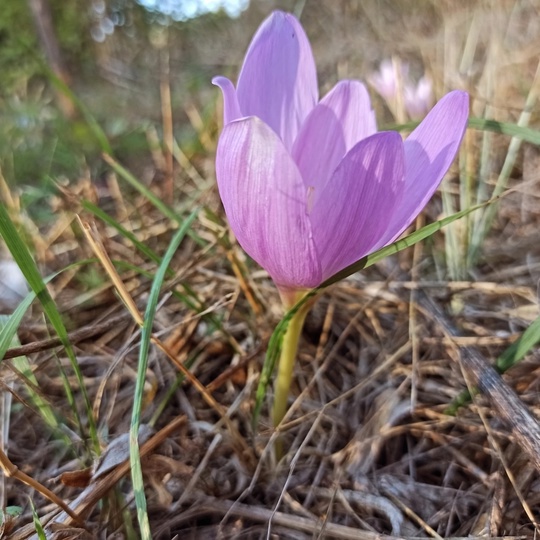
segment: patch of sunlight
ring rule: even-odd
[[[230,17],[236,18],[249,6],[249,0],[136,0],[146,9],[166,15],[177,21],[184,21],[198,17],[207,13],[214,13],[223,10]]]

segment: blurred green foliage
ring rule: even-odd
[[[36,72],[38,64],[34,55],[29,54],[30,50],[35,50],[37,43],[31,18],[26,2],[4,2],[2,8],[2,15],[0,19],[0,71],[3,75],[0,79],[0,94],[3,98],[24,77]]]
[[[0,70],[3,75],[0,81],[0,95],[4,100],[14,92],[18,92],[28,79],[40,75],[45,75],[43,67],[42,58],[28,2],[22,1],[3,2],[0,20]],[[84,65],[91,60],[91,35],[88,30],[91,23],[90,11],[87,7],[82,9],[80,3],[76,0],[48,0],[53,18],[55,33],[66,61],[71,68]]]
[[[189,156],[204,150],[186,112],[186,104],[194,105],[204,123],[214,121],[216,92],[209,82],[217,69],[199,56],[214,50],[212,43],[228,18],[225,13],[208,14],[189,21],[177,22],[162,14],[147,10],[134,0],[93,0],[82,3],[78,0],[42,0],[51,12],[55,40],[60,50],[71,90],[106,134],[117,158],[134,166],[136,174],[151,160],[146,131],[152,125],[161,138],[161,115],[160,88],[163,50],[168,51],[176,139]],[[36,189],[47,196],[53,184],[50,180],[65,177],[72,180],[89,168],[92,178],[100,177],[105,167],[100,157],[102,148],[81,112],[74,118],[67,118],[59,104],[59,96],[50,77],[51,70],[33,22],[29,0],[4,2],[0,19],[0,131],[0,166],[3,176],[12,187],[23,187],[28,196],[25,200],[36,202]],[[32,196],[26,186],[33,186]]]
[[[100,159],[101,147],[81,114],[69,119],[58,105],[58,95],[50,76],[51,71],[35,28],[28,1],[4,2],[0,19],[0,141],[0,167],[6,181],[22,193],[21,202],[36,217],[49,215],[40,204],[54,189],[54,180],[64,177],[74,180],[88,167],[93,175],[98,177],[104,167]],[[124,115],[132,88],[121,88],[122,80],[116,88],[103,78],[103,64],[123,55],[125,50],[147,49],[151,22],[144,9],[131,0],[94,1],[81,4],[78,0],[47,0],[52,17],[54,33],[53,37],[58,44],[73,92],[90,105],[90,112],[105,129],[113,144],[115,153],[121,157],[140,154],[142,148],[148,148],[144,131],[146,126],[140,115],[140,110],[131,118]],[[96,29],[104,20],[108,22],[110,31],[115,33],[113,45],[117,49],[112,59],[103,58],[108,49],[96,40]]]

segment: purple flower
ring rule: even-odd
[[[380,65],[379,71],[371,74],[367,80],[386,102],[393,115],[398,117],[398,97],[402,95],[403,105],[407,114],[411,118],[418,118],[424,116],[429,110],[433,103],[433,87],[432,80],[425,74],[416,84],[409,75],[409,66],[398,58],[384,60]]]
[[[428,112],[433,102],[433,85],[431,79],[425,75],[415,84],[411,82],[404,87],[404,106],[410,118],[420,118]]]
[[[466,128],[468,113],[468,95],[460,90],[447,94],[404,142],[396,132],[376,132],[376,123],[366,88],[358,81],[342,80],[319,102],[315,65],[309,41],[295,16],[277,11],[264,21],[250,44],[236,87],[225,77],[217,77],[212,81],[221,88],[224,98],[224,127],[219,139],[216,161],[216,172],[220,195],[231,227],[243,249],[268,272],[282,293],[314,287],[348,265],[395,240],[417,216],[431,197],[454,159]]]
[[[408,65],[403,63],[397,59],[386,59],[381,62],[378,72],[373,73],[368,77],[368,81],[383,98],[388,102],[395,100],[398,92],[398,87],[403,85],[403,79],[408,78]]]
[[[428,76],[424,75],[416,84],[409,75],[409,66],[401,61],[398,57],[391,60],[383,60],[377,72],[371,74],[368,78],[369,83],[385,101],[394,116],[399,116],[398,112],[398,97],[402,96],[404,106],[410,118],[419,118],[425,115],[429,110],[433,104],[433,84]]]

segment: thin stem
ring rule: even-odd
[[[283,339],[283,344],[279,362],[278,371],[275,386],[275,393],[272,418],[274,427],[278,426],[285,415],[287,408],[287,404],[299,340],[306,316],[311,307],[312,303],[308,302],[291,319]]]

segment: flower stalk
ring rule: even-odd
[[[294,366],[297,354],[299,340],[307,314],[312,306],[312,302],[306,302],[294,315],[291,319],[283,339],[283,343],[278,366],[278,370],[275,385],[275,390],[272,416],[274,428],[278,426],[286,414],[288,397],[291,384]]]

